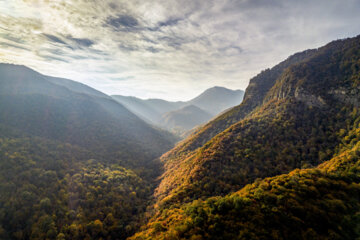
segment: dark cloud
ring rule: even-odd
[[[102,56],[110,56],[113,54],[106,52],[96,49],[91,48],[89,49],[88,50],[88,51],[94,54]]]
[[[180,22],[185,20],[187,16],[186,16],[182,18],[168,18],[167,20],[158,22],[156,26],[154,27],[150,27],[146,28],[146,30],[153,31],[158,31],[162,28],[165,27],[169,27],[178,25]]]
[[[83,60],[88,59],[88,56],[74,55],[69,56],[73,59],[79,60]]]
[[[218,49],[218,54],[223,55],[221,54],[229,55],[227,56],[232,55],[237,55],[243,52],[243,49],[241,47],[235,46],[226,46],[228,47],[223,47]]]
[[[133,29],[137,27],[139,24],[138,20],[132,16],[128,15],[119,15],[121,16],[113,17],[109,17],[106,21],[107,24],[114,28],[118,30],[123,30],[128,31]]]
[[[138,51],[139,49],[139,47],[137,46],[123,44],[119,44],[118,46],[120,50],[127,52],[129,52]]]
[[[44,36],[49,40],[55,43],[58,43],[66,45],[68,44],[66,43],[58,37],[50,34],[43,33],[42,35]]]
[[[158,44],[158,42],[149,38],[145,36],[142,36],[142,40],[146,42],[154,44]]]
[[[242,11],[255,9],[259,9],[263,8],[269,10],[275,8],[279,8],[283,7],[283,1],[275,0],[229,0],[225,5],[223,9],[223,10],[228,11],[234,11],[242,10]]]
[[[58,43],[64,45],[69,48],[71,49],[75,49],[83,47],[89,47],[96,43],[90,39],[86,38],[75,38],[70,35],[66,36],[59,37],[54,35],[43,33],[42,35],[48,40],[54,43]]]
[[[81,47],[88,47],[93,46],[91,45],[95,44],[95,42],[87,38],[75,38],[71,36],[67,36],[67,39],[71,41]]]
[[[153,53],[157,53],[161,51],[160,49],[152,47],[148,47],[146,50]]]
[[[0,37],[16,43],[21,44],[25,43],[22,39],[11,36],[7,34],[0,34]]]
[[[8,43],[0,42],[0,46],[7,48],[15,48],[28,51],[32,51],[30,49],[25,47],[13,44]]]
[[[46,51],[50,53],[55,55],[59,55],[63,56],[67,55],[63,50],[56,48],[54,49],[42,49],[39,51]]]
[[[179,22],[185,20],[182,18],[170,18],[165,21],[159,22],[158,25],[159,27],[172,26],[177,25]]]
[[[69,61],[62,58],[49,55],[44,54],[40,54],[38,53],[37,55],[47,61],[58,61],[62,62],[69,63]]]
[[[119,7],[116,3],[112,2],[108,4],[111,9],[117,9]]]
[[[189,42],[188,40],[181,38],[177,37],[173,37],[165,36],[166,37],[161,37],[157,39],[161,42],[163,42],[167,45],[173,48],[178,49],[185,43]]]

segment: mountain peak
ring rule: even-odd
[[[201,108],[201,109],[205,109],[212,114],[215,115],[229,108],[237,105],[241,103],[244,96],[244,91],[240,90],[233,90],[218,86],[213,87],[206,90],[201,94],[197,97],[189,101],[189,104],[192,104]]]
[[[227,109],[237,105],[241,103],[244,93],[242,90],[233,90],[218,86],[215,86],[206,90],[201,94],[195,98],[187,102],[170,102],[159,99],[149,99],[145,100],[133,97],[126,97],[117,95],[111,96],[116,100],[122,104],[137,115],[146,120],[150,120],[154,124],[169,129],[169,126],[179,129],[191,129],[196,126],[197,123],[203,123],[209,120],[214,116],[222,112]],[[176,123],[181,126],[185,124],[187,127],[176,128]],[[200,120],[191,121],[191,118],[200,119]],[[167,124],[170,118],[173,124]],[[178,116],[180,113],[181,117],[169,117],[170,116]],[[181,121],[185,121],[182,124]],[[177,120],[172,121],[176,118]]]
[[[196,106],[191,104],[192,105],[188,105],[178,110],[187,111],[204,111],[204,110]]]
[[[233,90],[225,87],[219,86],[215,86],[210,88],[209,88],[205,90],[202,94],[209,92],[235,92],[243,91],[244,90],[236,89],[238,90]]]

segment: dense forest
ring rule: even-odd
[[[212,197],[205,200],[196,200],[179,208],[169,208],[156,215],[148,225],[146,231],[137,234],[130,239],[357,239],[360,234],[360,168],[359,161],[360,153],[359,134],[356,145],[352,148],[346,150],[325,164],[315,168],[295,170],[287,174],[256,181],[237,192],[223,197]]]
[[[141,215],[146,208],[146,200],[150,195],[152,187],[150,183],[140,177],[134,172],[117,164],[104,163],[98,159],[93,159],[91,153],[83,149],[65,144],[37,138],[27,138],[0,138],[0,190],[1,194],[0,201],[0,233],[1,239],[94,239],[108,236],[112,239],[122,239],[132,233],[136,229]]]
[[[149,125],[111,98],[84,85],[80,85],[69,80],[50,78],[24,67],[6,64],[0,65],[0,206],[0,239],[7,239],[176,239],[356,239],[360,237],[360,59],[360,36],[354,38],[335,41],[323,47],[295,54],[271,69],[267,69],[251,79],[242,103],[213,119],[169,151],[176,139],[172,134]]]
[[[159,155],[171,147],[175,139],[171,134],[148,125],[110,97],[91,88],[70,80],[54,78],[42,75],[26,67],[0,63],[0,222],[0,239],[123,239],[135,233],[139,226],[155,186],[155,179],[159,175],[160,163],[156,159]]]
[[[360,75],[360,37],[335,41],[319,49],[306,51],[292,56],[272,69],[264,71],[250,81],[243,103],[215,119],[161,157],[165,167],[165,171],[155,192],[156,200],[153,211],[153,217],[140,233],[135,235],[133,239],[210,239],[353,239],[359,236],[360,219],[357,214],[360,202],[358,184],[359,137]],[[331,175],[319,164],[328,162],[328,169],[334,171]],[[296,177],[302,184],[292,186],[290,181]],[[289,206],[287,201],[294,202],[294,206]],[[344,188],[339,189],[338,184],[344,184]],[[343,166],[344,162],[350,166]]]
[[[358,108],[360,103],[359,98],[360,37],[351,39],[333,42],[315,51],[306,51],[301,61],[287,66],[270,87],[268,81],[259,81],[259,76],[252,79],[249,86],[253,86],[252,80],[257,84],[257,88],[262,88],[263,83],[268,91],[264,93],[260,103],[243,118],[194,150],[192,148],[204,141],[204,132],[217,130],[217,122],[222,122],[228,118],[232,119],[242,114],[237,112],[242,110],[246,111],[249,102],[257,102],[258,96],[246,93],[244,102],[235,109],[220,116],[197,133],[187,139],[162,157],[166,169],[156,193],[159,204],[191,201],[195,199],[217,195],[222,195],[235,191],[258,178],[272,176],[288,172],[293,169],[314,166],[331,158],[335,152],[335,148],[342,140],[341,132],[346,131],[359,114]],[[251,93],[262,91],[251,89]],[[274,71],[280,68],[275,66]]]

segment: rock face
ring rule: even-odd
[[[215,118],[160,158],[165,162],[165,172],[156,193],[160,204],[166,205],[201,197],[217,196],[232,191],[257,178],[283,173],[295,168],[300,168],[309,164],[313,166],[318,164],[321,160],[329,158],[330,149],[334,149],[335,145],[340,141],[337,135],[331,135],[343,128],[346,129],[344,120],[347,116],[343,109],[356,113],[353,109],[359,104],[359,76],[360,37],[349,40],[336,41],[316,50],[294,55],[296,60],[291,57],[272,69],[263,72],[251,80],[243,102],[229,111]]]
[[[301,88],[299,88],[295,90],[295,94],[294,95],[297,100],[305,103],[306,105],[314,107],[324,107],[326,104],[325,100],[320,96],[316,96],[308,92]]]
[[[351,104],[357,107],[360,107],[360,86],[359,86],[355,88],[344,88],[342,87],[337,89],[331,90],[328,93],[334,97],[335,98],[347,104]]]
[[[155,206],[156,214],[143,229],[131,239],[189,239],[193,237],[200,239],[353,239],[359,238],[358,215],[360,211],[359,189],[349,190],[344,196],[345,183],[359,186],[360,122],[359,100],[360,96],[360,36],[354,38],[335,41],[317,49],[297,54],[269,70],[264,71],[251,80],[242,103],[214,119],[180,143],[173,149],[161,157],[165,170],[160,183],[155,192],[156,202]],[[315,167],[325,161],[324,167]],[[238,200],[232,193],[237,191]],[[245,210],[247,203],[250,211]],[[353,209],[346,213],[349,206]],[[345,182],[341,177],[349,178]],[[265,218],[259,218],[262,213]],[[245,219],[249,216],[253,219]]]

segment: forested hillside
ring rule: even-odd
[[[360,235],[360,145],[359,124],[356,137],[352,134],[351,141],[357,143],[353,146],[346,145],[339,154],[329,161],[315,168],[292,171],[288,174],[280,175],[262,180],[258,180],[239,191],[222,197],[212,197],[205,200],[196,200],[191,203],[185,204],[178,208],[170,208],[160,212],[145,226],[143,231],[129,239],[278,239],[357,239]]]
[[[133,233],[140,222],[142,214],[146,210],[147,201],[152,189],[150,178],[143,179],[133,171],[120,166],[121,161],[109,163],[106,159],[93,158],[97,155],[84,149],[66,144],[33,137],[15,138],[0,138],[0,239],[97,239],[101,237],[111,237],[111,239],[123,239]]]
[[[236,190],[258,178],[262,178],[288,172],[293,169],[317,165],[322,162],[330,159],[333,155],[336,147],[342,140],[340,132],[348,128],[349,124],[357,117],[359,104],[359,81],[360,37],[351,39],[335,41],[317,50],[306,51],[303,55],[308,57],[289,66],[282,71],[270,87],[268,81],[259,81],[258,76],[251,80],[244,102],[239,106],[215,119],[172,150],[162,156],[162,160],[165,165],[165,172],[156,193],[160,204],[171,204],[216,195],[223,195]],[[216,126],[220,123],[231,123],[237,117],[244,115],[242,119],[229,127],[202,145],[204,134],[217,130]],[[258,106],[248,110],[249,104],[257,102]],[[259,97],[256,93],[263,92],[263,97]],[[273,69],[279,69],[285,63],[281,64]],[[248,115],[239,110],[248,111]],[[224,124],[220,128],[225,128]]]
[[[140,159],[144,160],[157,157],[166,150],[171,148],[175,138],[170,134],[153,128],[108,96],[88,87],[69,80],[51,78],[40,74],[26,67],[6,64],[0,64],[0,71],[1,75],[0,82],[0,124],[20,130],[25,134],[38,136],[78,145],[109,156],[117,155],[116,157],[129,160]]]
[[[321,48],[294,55],[284,62],[252,79],[246,92],[244,102],[233,110],[220,116],[162,157],[166,168],[156,192],[157,201],[153,210],[153,217],[132,239],[357,239],[360,235],[360,174],[359,170],[360,138],[360,37],[333,42]],[[206,137],[218,131],[222,131],[204,144]],[[268,81],[260,81],[261,77],[268,74]]]
[[[54,78],[42,75],[26,67],[6,64],[0,64],[0,224],[0,239],[98,239],[102,238],[123,239],[133,234],[140,224],[155,186],[155,178],[159,175],[161,165],[154,159],[173,145],[174,137],[169,133],[153,128],[110,97],[89,87],[69,80]]]

